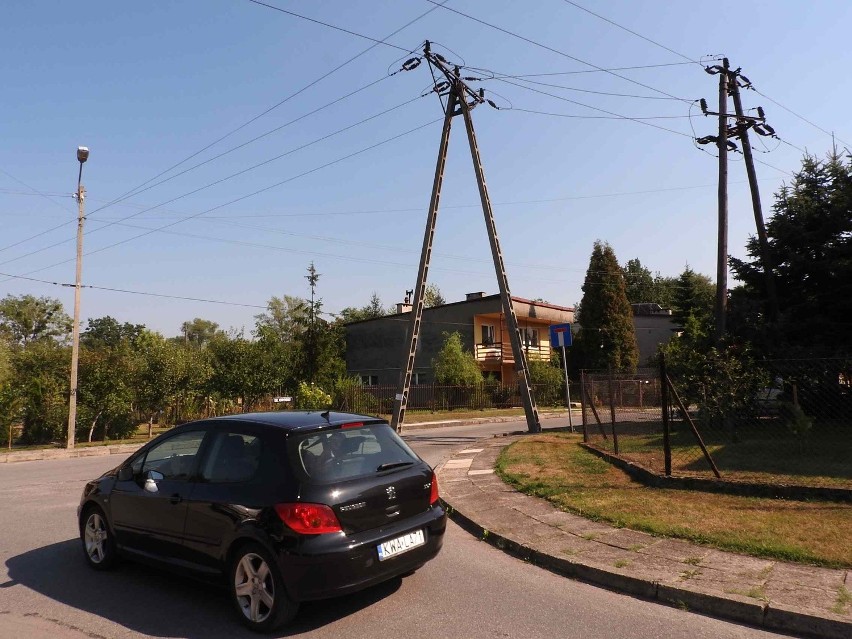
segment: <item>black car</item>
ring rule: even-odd
[[[95,570],[112,567],[120,554],[213,580],[226,579],[232,599],[242,621],[253,630],[269,631],[294,618],[299,602],[350,593],[415,570],[437,555],[442,545],[447,515],[439,500],[435,474],[383,420],[359,415],[323,412],[271,412],[215,418],[181,425],[149,442],[117,468],[86,484],[77,514],[85,559]]]

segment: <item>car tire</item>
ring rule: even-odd
[[[84,555],[89,566],[96,570],[108,570],[114,567],[118,558],[113,535],[104,512],[98,506],[88,506],[83,512],[80,522],[80,536]]]
[[[257,543],[250,543],[241,546],[234,554],[229,567],[229,587],[232,601],[239,618],[246,627],[257,632],[270,632],[293,620],[298,610],[298,604],[290,599],[286,592],[278,566],[266,549]]]

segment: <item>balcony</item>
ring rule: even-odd
[[[474,353],[477,361],[482,362],[493,362],[510,363],[515,361],[510,343],[495,342],[487,344],[476,344]],[[523,348],[528,360],[550,361],[551,353],[550,345],[524,345]]]

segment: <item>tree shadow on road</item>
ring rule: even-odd
[[[142,634],[157,637],[180,637],[190,639],[209,639],[259,636],[244,628],[236,618],[226,589],[124,560],[114,571],[96,572],[86,565],[77,538],[42,547],[10,558],[6,562],[9,578],[0,588],[25,587],[63,604],[92,614]],[[400,588],[402,580],[397,578],[355,594],[326,601],[304,603],[293,623],[272,636],[281,637],[294,636],[314,630],[362,610],[391,595]]]

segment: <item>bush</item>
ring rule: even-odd
[[[312,383],[310,384],[300,380],[296,396],[296,407],[307,410],[325,408],[329,408],[332,403],[332,397],[318,386]]]
[[[556,406],[564,403],[564,376],[562,370],[548,362],[534,360],[529,362],[530,381],[534,389],[536,404],[544,406]]]
[[[332,405],[337,410],[360,413],[375,414],[379,406],[379,400],[365,388],[357,377],[343,377],[335,380],[332,391]]]
[[[813,419],[807,416],[800,406],[791,402],[783,401],[779,403],[779,414],[782,422],[792,435],[799,437],[804,437],[810,432],[813,426]]]

